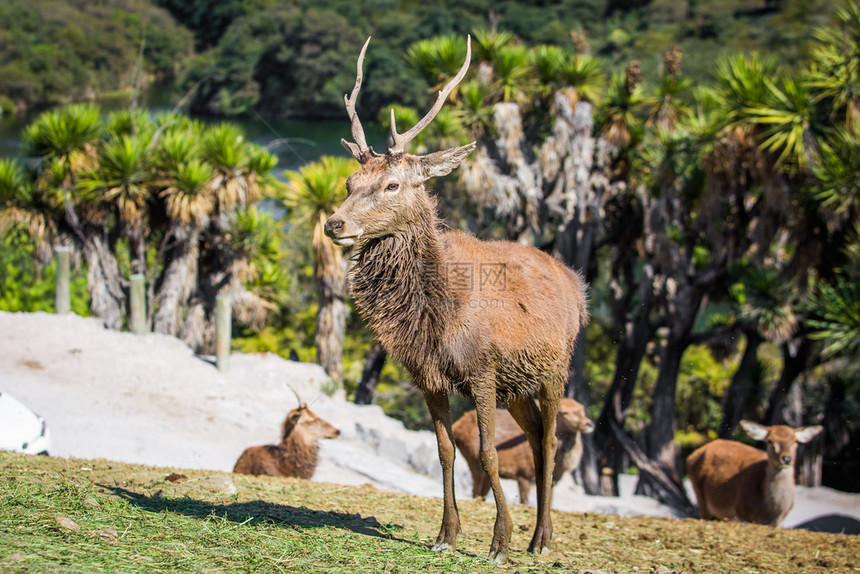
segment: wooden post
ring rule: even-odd
[[[55,292],[55,314],[68,314],[70,311],[70,248],[66,246],[59,246],[55,248],[56,261],[57,263],[56,269]]]
[[[145,282],[144,275],[140,273],[130,275],[130,330],[137,335],[144,335],[147,331],[147,316],[146,307]]]
[[[225,371],[229,369],[229,360],[231,340],[232,319],[231,318],[231,296],[226,294],[216,296],[216,365],[219,371]]]

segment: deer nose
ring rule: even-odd
[[[344,227],[344,223],[342,220],[334,219],[329,218],[326,222],[324,226],[324,230],[327,236],[333,237],[339,234]]]
[[[785,465],[790,465],[792,462],[792,457],[790,456],[782,456],[781,458],[781,462]]]

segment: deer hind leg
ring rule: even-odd
[[[543,460],[542,468],[536,466],[536,481],[538,485],[538,503],[537,522],[534,534],[528,550],[537,553],[549,550],[552,536],[551,510],[552,496],[552,478],[558,441],[556,437],[556,424],[560,401],[563,389],[563,382],[556,384],[544,384],[539,391],[540,411],[543,428],[543,433],[541,437]]]
[[[544,425],[542,413],[529,395],[512,400],[508,405],[508,410],[525,433],[532,449],[535,467],[535,480],[537,492],[538,517],[533,538],[529,548],[530,552],[540,552],[543,548],[548,546],[549,537],[546,537],[546,544],[543,544],[545,525],[541,522],[542,510],[547,504],[545,483],[549,483],[550,493],[552,485],[552,465],[550,465],[549,476],[545,476],[546,460],[546,455],[544,443]],[[551,464],[554,460],[554,449],[549,458]],[[548,532],[551,537],[551,523]]]
[[[502,489],[498,469],[498,458],[495,446],[495,417],[496,403],[495,390],[493,386],[489,386],[489,392],[474,395],[480,439],[480,458],[482,466],[489,480],[494,495],[497,512],[493,537],[488,555],[488,559],[497,563],[502,563],[506,561],[511,537],[513,524],[507,506],[505,495]]]
[[[436,551],[446,550],[453,552],[456,546],[456,539],[460,529],[460,524],[454,490],[454,469],[455,449],[452,430],[451,416],[447,394],[443,392],[431,393],[427,392],[425,398],[433,423],[436,434],[439,458],[443,473],[443,518],[439,533],[432,549]]]

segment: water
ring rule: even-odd
[[[341,138],[352,140],[349,121],[345,109],[343,119],[336,121],[315,121],[280,119],[266,119],[256,115],[240,118],[229,118],[202,116],[190,116],[206,123],[218,123],[224,121],[240,126],[251,141],[266,146],[279,157],[279,161],[272,173],[279,179],[284,180],[283,171],[295,170],[326,155],[349,157],[349,153],[340,143]],[[24,128],[50,107],[42,107],[21,113],[0,116],[0,157],[21,157],[21,135]],[[142,96],[140,105],[154,113],[173,109],[177,98],[170,83],[149,87]],[[385,136],[376,125],[368,122],[363,124],[367,134],[368,142],[377,149],[384,149]],[[106,99],[97,102],[105,113],[127,107],[129,102],[127,97]]]

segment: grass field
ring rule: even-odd
[[[441,520],[441,500],[383,492],[371,487],[350,487],[297,480],[154,468],[99,460],[64,459],[0,453],[0,572],[386,572],[576,572],[585,571],[622,572],[755,573],[860,572],[860,538],[743,524],[558,512],[554,514],[553,552],[539,557],[525,552],[534,523],[534,508],[512,507],[515,529],[509,563],[498,567],[485,560],[495,515],[492,503],[469,501],[459,502],[462,530],[455,554],[438,554],[429,550]]]

